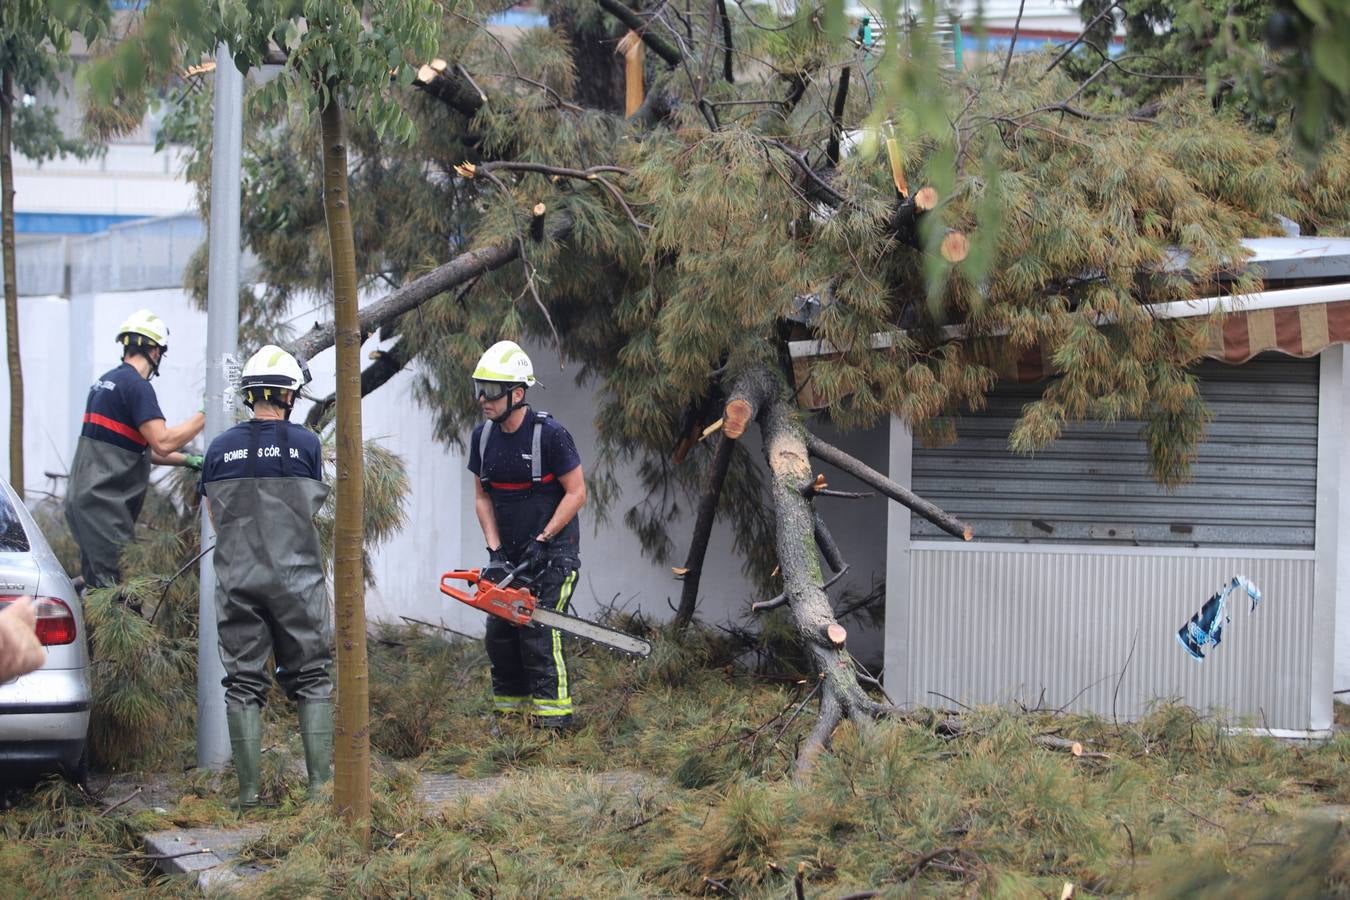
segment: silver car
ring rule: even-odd
[[[48,652],[45,664],[37,670],[0,685],[0,771],[20,767],[46,771],[60,770],[73,780],[81,783],[87,775],[86,745],[91,706],[88,642],[79,596],[26,507],[6,482],[0,479],[0,606],[26,594],[34,597],[38,636]]]

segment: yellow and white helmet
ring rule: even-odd
[[[280,391],[288,390],[293,392],[292,401],[301,388],[311,380],[309,369],[289,353],[276,345],[266,345],[248,359],[241,372],[240,388],[247,406],[252,407],[256,401],[261,400],[289,408],[290,403],[282,402]]]
[[[161,318],[146,308],[133,313],[120,325],[116,334],[116,340],[126,348],[151,347],[157,346],[168,352],[169,330]]]
[[[504,340],[494,344],[482,355],[472,376],[475,383],[481,382],[502,383],[516,385],[533,386],[536,382],[531,361],[522,348],[515,341]]]

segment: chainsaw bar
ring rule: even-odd
[[[531,622],[542,626],[551,627],[610,647],[643,658],[647,657],[651,651],[651,645],[643,639],[599,625],[590,621],[539,606],[535,608],[531,617]]]

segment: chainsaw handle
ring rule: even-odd
[[[526,562],[518,565],[509,572],[508,576],[497,585],[498,588],[508,588],[514,580],[530,565]]]
[[[458,601],[519,626],[529,625],[536,601],[528,590],[522,587],[509,588],[482,580],[480,569],[446,571],[441,577],[440,592]],[[475,589],[471,592],[453,583],[464,582]],[[514,577],[520,566],[509,577]]]
[[[444,573],[441,578],[440,587],[441,592],[466,604],[473,605],[473,595],[468,590],[457,587],[448,582],[462,581],[471,586],[476,586],[480,580],[480,569],[475,568],[464,570],[454,570]]]

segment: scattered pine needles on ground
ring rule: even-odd
[[[244,855],[271,868],[243,889],[255,897],[549,896],[558,897],[735,896],[836,898],[847,895],[1057,897],[1067,881],[1083,896],[1350,896],[1350,852],[1335,804],[1350,804],[1350,735],[1313,747],[1239,734],[1184,707],[1160,706],[1138,723],[992,708],[965,713],[954,738],[946,716],[925,713],[861,730],[845,727],[807,781],[792,781],[794,749],[815,715],[810,679],[749,673],[740,667],[737,641],[700,630],[678,637],[656,631],[652,658],[634,662],[593,647],[576,646],[573,680],[583,714],[580,730],[565,737],[532,730],[524,720],[506,720],[492,734],[486,659],[479,643],[412,628],[384,629],[371,643],[372,739],[378,756],[371,852],[356,846],[325,804],[304,804],[300,748],[291,707],[278,696],[268,709],[263,798],[271,805],[249,817],[267,827]],[[176,780],[179,801],[164,813],[102,814],[78,790],[48,782],[1,819],[0,882],[32,895],[58,894],[57,885],[79,883],[94,894],[175,896],[191,890],[184,881],[152,876],[134,835],[153,828],[238,822],[226,806],[234,786],[230,774],[191,773]],[[491,791],[430,808],[418,799],[419,776],[432,771],[468,777],[503,776]],[[175,722],[163,725],[163,743],[190,763],[190,720],[174,742]],[[1082,756],[1046,745],[1056,738],[1082,744]],[[110,640],[119,624],[98,620]]]

